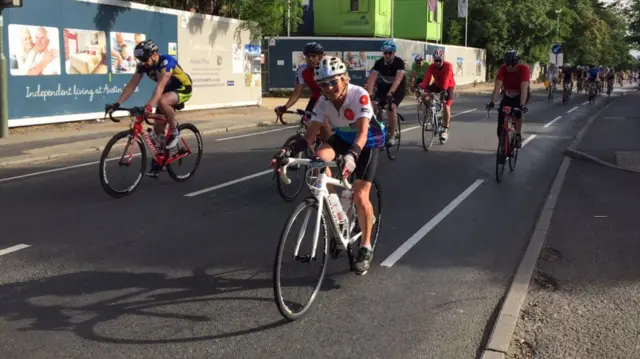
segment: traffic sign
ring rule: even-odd
[[[556,44],[554,45],[553,45],[552,49],[552,53],[557,54],[558,54],[562,52],[562,49],[560,44]]]

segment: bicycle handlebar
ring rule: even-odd
[[[334,167],[341,167],[337,164],[340,162],[339,160],[326,162],[327,161],[322,161],[314,160],[306,158],[287,158],[283,160],[283,163],[280,168],[280,178],[284,184],[289,185],[291,182],[287,175],[287,170],[288,166],[293,165],[299,164],[306,165],[310,165],[315,168]],[[351,184],[343,177],[341,171],[339,175],[341,183],[345,188],[351,190],[352,188]]]
[[[134,117],[141,116],[147,124],[151,126],[153,125],[147,118],[147,113],[144,107],[134,107],[128,108],[122,107],[118,107],[118,109],[110,112],[105,111],[105,119],[108,115],[110,120],[117,123],[121,121],[120,120],[116,118],[113,117],[113,113],[117,111],[124,111],[129,112],[129,115]]]
[[[140,116],[145,114],[146,112],[144,107],[139,107],[127,108],[119,107],[118,109],[110,112],[105,111],[105,119],[108,115],[109,119],[114,122],[119,123],[121,120],[113,117],[113,113],[117,111],[124,111],[128,112],[132,116]],[[150,124],[146,118],[146,116],[145,115],[144,119],[146,123]]]

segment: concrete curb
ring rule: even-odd
[[[548,195],[528,244],[527,248],[515,274],[493,327],[488,341],[480,359],[504,359],[509,349],[522,306],[527,295],[530,282],[548,232],[553,213],[567,173],[572,160],[571,156],[565,156],[555,177]],[[569,147],[566,151],[576,151],[571,147],[577,147],[584,137],[588,129],[603,111],[613,104],[615,100],[604,106],[588,119],[586,123],[578,133]]]
[[[571,162],[571,158],[565,157],[556,175],[546,201],[539,217],[525,253],[513,279],[493,328],[488,342],[480,359],[504,359],[508,351],[521,309],[523,303],[527,295],[529,285],[539,256],[546,238],[554,209]]]
[[[13,159],[0,160],[0,168],[7,168],[21,165],[42,163],[66,157],[94,152],[98,153],[104,150],[104,146],[108,142],[112,135],[94,139],[91,142],[97,142],[101,141],[105,144],[98,146],[91,146],[74,149],[64,152],[45,156],[29,155],[14,156]],[[260,119],[259,122],[212,129],[202,130],[201,136],[231,132],[254,128],[278,126]]]

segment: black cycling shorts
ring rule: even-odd
[[[508,106],[512,108],[512,112],[511,113],[514,118],[518,119],[522,119],[522,112],[518,110],[514,112],[514,109],[519,109],[521,105],[521,96],[520,95],[513,97],[503,96],[503,97],[499,105],[500,110],[504,106]],[[504,125],[505,118],[505,114],[501,111],[499,111],[498,116],[498,123],[497,132],[499,136]]]
[[[386,98],[387,94],[391,88],[390,84],[383,83],[379,83],[376,88],[376,97],[380,105],[384,108],[386,104]],[[405,86],[401,83],[393,95],[393,102],[398,108],[405,96]]]
[[[363,148],[357,161],[355,171],[355,176],[356,180],[361,180],[369,182],[372,182],[375,177],[380,149],[374,148]],[[334,134],[325,142],[330,145],[337,154],[342,155],[346,155],[350,150],[352,145],[342,139]]]

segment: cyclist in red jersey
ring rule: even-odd
[[[528,111],[526,104],[528,103],[530,96],[530,70],[528,65],[520,63],[520,54],[514,50],[510,50],[505,53],[504,58],[504,64],[499,67],[492,95],[491,102],[487,105],[487,109],[491,109],[495,107],[495,102],[500,91],[504,86],[504,93],[499,107],[508,106],[515,110],[512,112],[516,120],[516,148],[522,147],[522,137],[521,133],[523,121],[522,115]],[[498,117],[498,136],[502,133],[505,118],[504,113],[500,111]]]
[[[437,49],[433,55],[433,62],[427,69],[423,81],[420,86],[426,91],[423,96],[423,100],[432,93],[446,92],[445,99],[445,103],[443,117],[443,130],[440,134],[440,138],[445,142],[448,138],[449,129],[451,117],[451,106],[453,102],[453,98],[455,86],[453,67],[451,63],[443,60],[444,52],[442,49]],[[434,80],[434,84],[430,84],[432,76]]]
[[[275,112],[279,114],[291,108],[298,100],[301,96],[305,85],[309,87],[311,91],[311,97],[305,111],[312,111],[317,101],[321,95],[321,90],[314,79],[314,69],[320,62],[324,54],[324,49],[318,42],[312,42],[306,44],[303,50],[303,53],[306,58],[306,64],[302,64],[297,70],[296,85],[293,92],[285,105],[276,107]]]

